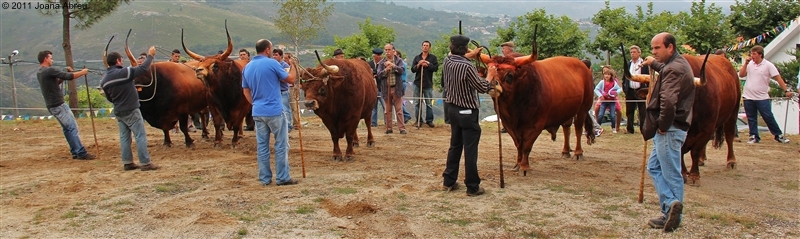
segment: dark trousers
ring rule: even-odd
[[[451,128],[451,134],[450,147],[447,155],[446,168],[442,174],[444,186],[451,186],[457,182],[462,149],[464,154],[465,176],[464,184],[467,186],[467,192],[474,192],[478,191],[481,180],[479,177],[477,167],[478,147],[481,134],[481,130],[478,119],[478,109],[469,109],[450,104],[446,113],[449,117]]]
[[[645,114],[641,111],[646,111],[645,106],[645,101],[639,102],[638,103],[639,99],[631,99],[631,101],[626,100],[626,108],[627,128],[627,132],[633,134],[634,132],[634,116],[637,110],[639,111],[638,119],[640,132],[643,127],[643,125],[645,118]]]

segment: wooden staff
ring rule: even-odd
[[[499,166],[500,184],[500,188],[504,188],[504,177],[503,170],[502,141],[502,131],[501,133],[502,126],[500,120],[500,118],[498,108],[498,102],[496,97],[493,101],[494,101],[494,106],[497,116],[498,128],[497,130],[498,134],[499,156]],[[494,81],[495,83],[498,81]]]
[[[423,103],[426,107],[427,105],[424,101],[423,90],[424,72],[424,67],[420,67],[420,76],[421,74],[420,81],[420,87],[419,85],[420,90],[419,94],[420,98],[418,100],[421,102],[418,102],[418,108],[419,108],[417,117],[416,128],[420,130],[422,116],[421,118]]]
[[[297,124],[296,126],[298,131],[301,157],[302,178],[306,178],[305,162],[304,157],[303,139],[302,134],[302,124],[299,119]],[[299,78],[300,77],[300,73],[298,69],[299,65],[299,59],[298,59],[292,55],[289,56],[292,57],[292,62],[296,72],[296,76]],[[299,110],[299,94],[295,94],[294,100]],[[300,113],[298,109],[298,116],[299,114]],[[297,85],[296,85],[292,87],[297,87]],[[299,83],[302,83],[302,79],[301,82]],[[291,109],[290,112],[291,114]]]
[[[88,79],[87,75],[84,75],[84,77],[86,88],[87,98],[89,106],[90,111],[89,113],[92,125],[94,139],[95,141],[95,147],[97,151],[97,155],[99,158],[100,154],[100,151],[98,142],[96,134],[96,129],[93,115],[94,113],[91,101],[91,95],[89,89]],[[83,68],[86,68],[85,64]]]
[[[645,139],[643,148],[642,165],[641,171],[640,184],[638,198],[638,203],[643,203],[643,192],[644,184],[645,170],[647,162],[647,141]],[[650,85],[648,89],[648,93],[646,99],[646,105],[648,104],[652,94],[655,83],[657,79],[655,79],[654,70],[650,68]],[[644,122],[640,122],[640,124],[644,124]],[[641,115],[641,110],[640,113]]]

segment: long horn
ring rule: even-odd
[[[184,37],[184,30],[182,27],[181,32],[181,43],[184,50],[187,54],[188,55],[192,58],[199,61],[202,61],[206,58],[202,56],[195,53],[191,51],[185,46]]]
[[[227,18],[225,21],[225,27],[227,38],[228,43],[227,48],[222,54],[221,58],[219,59],[225,59],[229,56],[233,49],[233,46],[231,38],[228,30],[227,23]]]
[[[338,67],[333,66],[329,66],[322,62],[318,52],[316,49],[315,52],[314,50],[317,59],[321,66],[325,69],[327,74],[330,74],[337,73],[339,69],[338,68]]]
[[[108,48],[110,44],[114,37],[114,35],[112,35],[112,36],[109,40],[102,54],[102,61],[106,69],[110,66],[108,64],[107,61],[107,54]]]
[[[628,62],[626,58],[626,54],[625,49],[623,43],[620,43],[620,47],[622,55],[623,61],[624,74],[624,78],[628,79],[629,81],[632,77],[632,75],[630,71],[630,66],[627,67],[625,66]],[[632,62],[631,64],[633,64]]]
[[[705,74],[705,70],[708,59],[710,55],[711,48],[709,48],[706,53],[706,55],[701,68],[700,73],[700,82],[699,82],[701,86],[704,85],[706,85],[707,82]]]
[[[538,24],[536,24],[534,30],[532,48],[532,61],[536,61],[538,57],[537,37],[538,25]]]
[[[132,29],[129,29],[129,31],[127,34],[125,41],[125,51],[130,61],[132,66],[134,67],[138,66],[138,62],[137,62],[129,48],[128,43],[128,39],[131,33]]]

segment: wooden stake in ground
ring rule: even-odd
[[[425,104],[426,108],[427,106],[426,102],[424,101],[423,90],[424,72],[423,74],[424,68],[425,67],[420,67],[420,82],[419,89],[420,87],[419,96],[420,96],[418,100],[418,113],[416,121],[416,129],[420,129],[421,125],[423,104]]]
[[[497,129],[498,137],[499,159],[499,168],[500,184],[500,188],[504,188],[504,175],[503,171],[502,140],[502,134],[501,129],[503,128],[501,122],[498,109],[498,100],[497,98],[493,98],[494,108],[496,113],[498,126]],[[499,84],[498,80],[493,80],[491,84],[495,85]]]
[[[640,183],[638,198],[638,203],[643,203],[643,194],[644,182],[645,172],[647,161],[648,156],[647,151],[647,146],[648,142],[646,139],[644,142],[643,150],[642,163]],[[649,103],[653,90],[656,81],[653,69],[650,69],[650,85],[648,88],[648,93],[646,99],[645,106]],[[644,122],[640,122],[640,124],[644,125]],[[641,110],[640,113],[641,115]]]
[[[96,134],[96,129],[94,119],[94,113],[91,101],[91,95],[89,89],[88,79],[87,75],[84,75],[85,84],[86,86],[87,98],[90,112],[89,113],[92,125],[94,139],[95,141],[95,146],[97,153],[97,157],[101,156],[100,155],[100,151],[98,142]],[[84,68],[86,68],[85,65]]]

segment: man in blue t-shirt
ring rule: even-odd
[[[294,83],[296,76],[295,65],[290,65],[291,69],[288,73],[275,59],[269,58],[272,54],[272,43],[268,40],[262,39],[257,41],[255,46],[257,54],[244,68],[242,84],[243,92],[248,101],[252,103],[252,115],[255,122],[257,143],[257,155],[260,181],[265,186],[271,184],[272,174],[270,167],[270,154],[269,137],[270,133],[274,134],[275,140],[276,182],[278,186],[296,184],[300,181],[290,178],[288,159],[289,142],[288,135],[288,124],[286,120],[281,97],[280,84],[284,82],[290,84]]]

